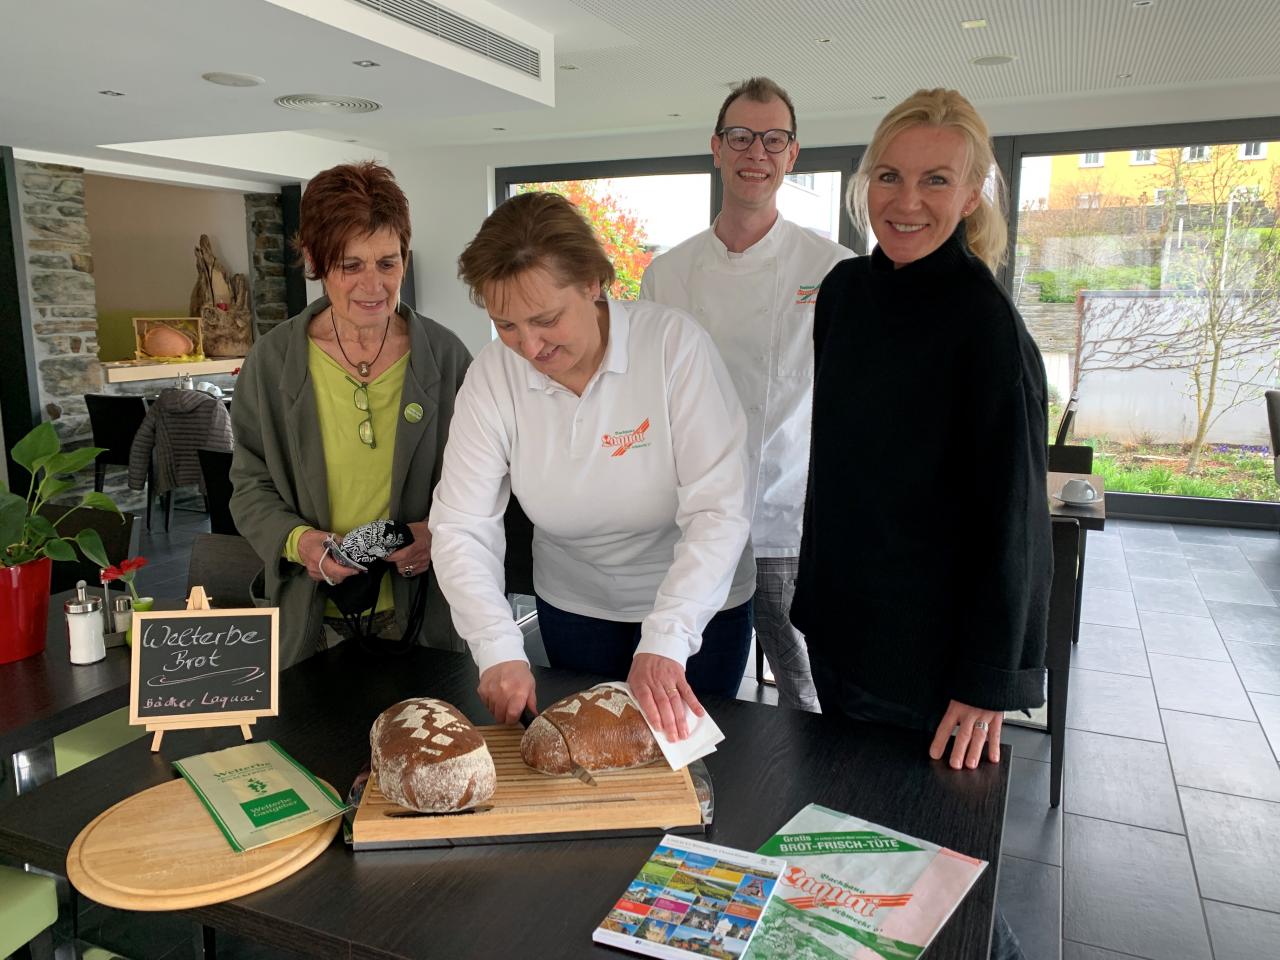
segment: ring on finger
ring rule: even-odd
[[[988,722],[980,720],[974,722],[973,726],[975,730],[986,732],[989,728]]]

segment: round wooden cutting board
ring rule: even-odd
[[[296,872],[316,858],[328,846],[342,821],[337,816],[300,834],[242,853],[235,853],[187,782],[179,778],[147,789],[110,807],[87,825],[72,844],[67,859],[67,877],[80,892],[95,901],[114,908],[143,911],[188,909],[221,902],[261,890]]]

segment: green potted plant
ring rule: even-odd
[[[103,568],[110,566],[100,537],[94,529],[81,530],[73,539],[59,536],[56,527],[69,513],[86,506],[120,513],[112,498],[97,492],[86,492],[55,521],[41,514],[39,509],[75,485],[68,477],[92,463],[104,448],[84,447],[63,452],[59,438],[51,422],[43,422],[11,447],[10,456],[31,475],[25,495],[11,491],[0,479],[0,664],[41,653],[45,645],[50,588],[51,562],[76,560],[75,546],[90,560]]]

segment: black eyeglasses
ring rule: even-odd
[[[358,424],[357,431],[360,441],[372,449],[376,449],[376,440],[374,434],[372,415],[368,393],[368,385],[364,383],[358,383],[347,376],[347,381],[355,387],[353,401],[356,409],[366,414],[365,419]]]
[[[796,136],[793,132],[781,129],[772,129],[764,131],[755,131],[748,128],[735,126],[721,129],[717,133],[731,149],[741,152],[749,149],[755,139],[759,137],[765,150],[770,153],[776,154],[785,151]]]

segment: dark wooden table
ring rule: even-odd
[[[44,653],[0,666],[0,781],[4,781],[0,794],[13,794],[15,787],[9,760],[13,754],[44,744],[57,735],[126,705],[128,701],[130,662],[129,647],[109,648],[104,660],[88,665],[70,664],[63,605],[64,601],[74,596],[74,590],[51,595]],[[181,600],[156,600],[155,610],[176,609],[183,605]],[[100,587],[90,591],[101,596]]]
[[[1103,479],[1098,475],[1050,472],[1047,479],[1053,542],[1054,574],[1051,588],[1046,656],[1048,679],[1048,731],[1051,738],[1050,803],[1054,808],[1060,804],[1062,779],[1065,760],[1065,735],[1072,645],[1078,639],[1087,531],[1104,529],[1105,523],[1105,489]],[[1063,484],[1073,478],[1086,479],[1102,494],[1096,502],[1086,506],[1068,505],[1054,498],[1061,491]]]
[[[590,935],[652,850],[654,839],[642,837],[467,846],[448,849],[352,852],[338,841],[298,874],[256,894],[187,913],[206,927],[224,930],[316,957],[369,958],[555,957],[618,956],[591,943]],[[927,758],[928,736],[739,701],[707,700],[727,739],[706,761],[715,789],[715,821],[709,840],[753,850],[805,804],[818,802],[992,862],[927,954],[948,960],[987,960],[990,940],[1010,762],[1007,746],[1001,764],[960,772]],[[281,678],[281,716],[259,720],[254,736],[273,738],[313,772],[344,789],[368,758],[368,729],[379,711],[409,695],[441,696],[481,723],[488,719],[475,694],[476,670],[467,656],[418,647],[403,657],[374,659],[349,642],[286,671]],[[0,806],[0,851],[60,874],[75,835],[99,812],[129,795],[173,777],[172,760],[237,743],[238,730],[168,732],[160,754],[152,754],[142,739]],[[535,668],[541,704],[581,689],[593,679],[583,675]]]

